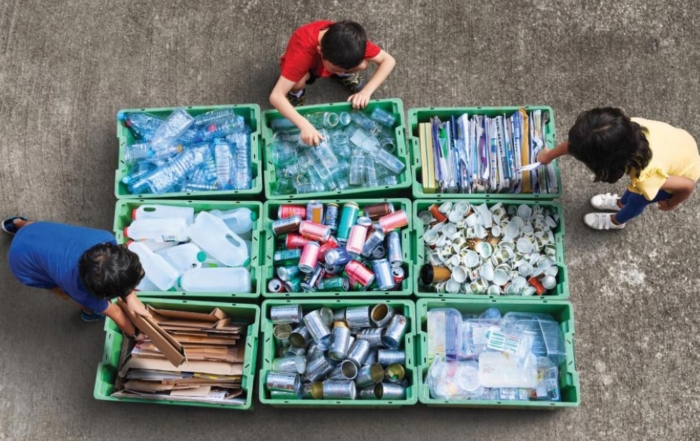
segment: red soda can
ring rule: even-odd
[[[311,240],[316,241],[321,243],[325,242],[330,238],[331,231],[330,227],[325,225],[315,223],[308,221],[302,221],[299,227],[299,233],[303,236]]]
[[[321,245],[319,252],[319,261],[325,263],[325,254],[328,250],[336,248],[340,247],[339,246],[339,244],[335,238],[332,235],[328,240]]]
[[[278,209],[278,219],[282,219],[290,217],[297,215],[304,219],[306,218],[306,211],[307,213],[306,207],[297,205],[283,204]]]
[[[372,271],[361,264],[360,262],[354,260],[349,262],[346,266],[345,270],[349,277],[355,281],[359,283],[364,287],[366,287],[372,284],[375,278],[375,277]]]
[[[356,257],[357,256],[361,255],[366,239],[367,231],[367,227],[360,225],[354,225],[351,229],[347,242],[346,247],[347,252]]]
[[[299,234],[293,233],[288,233],[285,240],[285,245],[287,249],[292,249],[303,248],[310,240]]]
[[[403,268],[401,267],[393,267],[391,271],[392,276],[395,283],[396,290],[400,290],[402,286],[402,283],[405,277],[405,272]]]
[[[400,210],[385,216],[379,219],[379,223],[384,233],[388,233],[393,230],[397,229],[402,228],[408,225],[409,221],[407,216],[404,210]]]

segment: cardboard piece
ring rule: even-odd
[[[131,356],[126,362],[119,372],[119,376],[125,376],[129,369],[164,370],[178,372],[195,372],[218,375],[243,375],[242,363],[212,362],[214,361],[186,361],[175,367],[167,360]]]

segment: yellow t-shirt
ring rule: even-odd
[[[697,182],[700,177],[700,155],[696,141],[687,131],[674,127],[667,123],[639,118],[630,118],[642,127],[652,153],[652,158],[647,167],[642,170],[639,177],[630,174],[631,183],[628,187],[629,191],[642,195],[648,200],[653,200],[669,176],[685,177]]]

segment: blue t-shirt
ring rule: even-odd
[[[82,306],[95,312],[104,312],[108,306],[108,300],[99,299],[89,293],[80,280],[78,268],[79,260],[84,252],[95,245],[103,243],[116,243],[114,235],[107,231],[48,222],[34,222],[19,229],[12,242],[9,252],[9,267],[20,282],[28,286],[46,289],[59,288]]]

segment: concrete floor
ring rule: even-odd
[[[62,2],[0,1],[0,212],[109,229],[112,225],[116,160],[115,115],[119,108],[255,102],[268,109],[267,97],[278,75],[278,60],[293,29],[316,18],[355,19],[365,26],[370,37],[399,60],[395,71],[374,98],[401,97],[405,107],[546,104],[555,109],[560,141],[579,111],[598,105],[619,105],[632,115],[667,121],[700,137],[700,51],[700,14],[697,2],[674,0],[633,1],[544,0],[461,2],[440,1],[372,2],[286,1],[108,2],[69,0]],[[395,411],[283,411],[258,405],[253,413],[97,402],[92,397],[95,368],[101,354],[104,335],[100,325],[81,324],[74,308],[37,290],[22,287],[3,264],[0,273],[0,440],[11,439],[251,439],[465,439],[574,440],[699,439],[700,304],[697,300],[700,283],[700,242],[695,240],[700,220],[700,198],[696,195],[671,214],[651,209],[622,232],[603,234],[587,230],[581,221],[589,197],[599,191],[621,191],[624,187],[592,184],[589,171],[567,158],[561,164],[565,192],[566,244],[572,299],[576,309],[576,354],[582,389],[582,407],[552,413],[455,409],[437,410],[421,406]],[[341,87],[322,80],[308,90],[309,104],[344,100]],[[0,253],[5,256],[10,240],[0,237]]]

